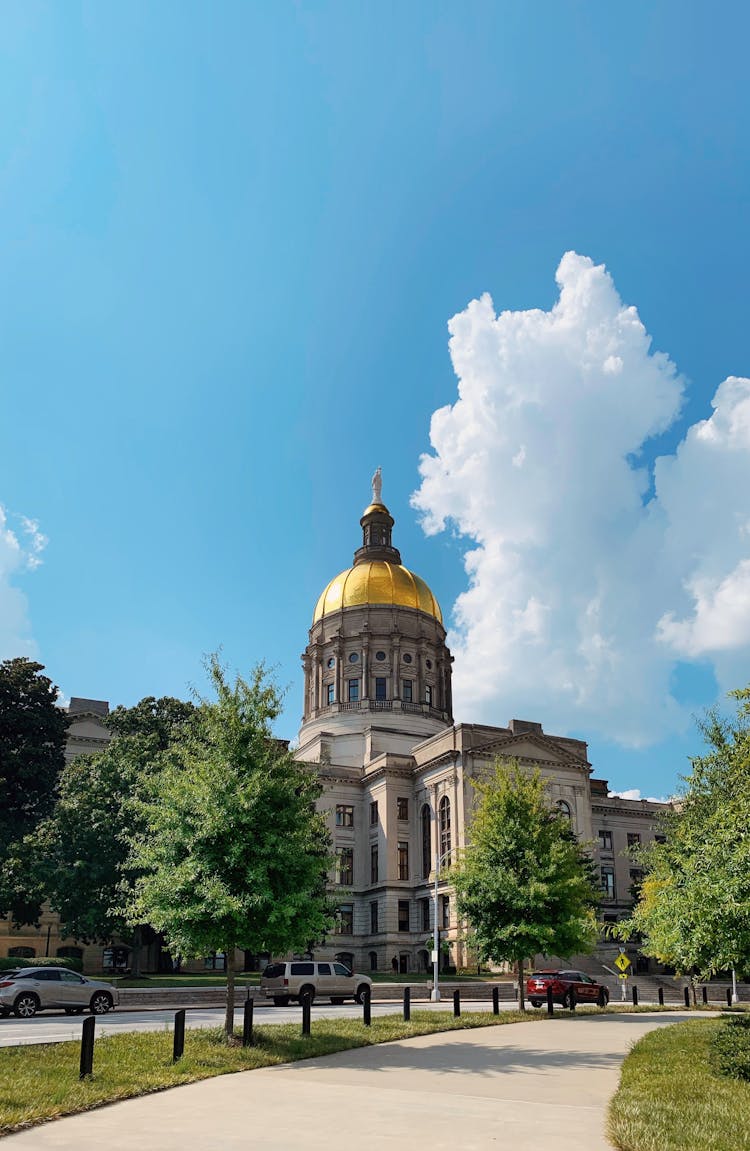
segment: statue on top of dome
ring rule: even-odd
[[[378,504],[382,504],[382,476],[381,467],[378,466],[372,477],[371,483],[372,487],[372,502]]]

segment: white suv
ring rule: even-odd
[[[261,975],[260,984],[260,993],[274,1000],[275,1005],[286,1006],[292,998],[301,1001],[307,998],[312,1003],[316,997],[326,997],[334,1004],[343,1003],[345,999],[351,998],[360,1003],[372,986],[372,980],[365,975],[353,974],[349,968],[340,962],[287,961],[268,964]]]

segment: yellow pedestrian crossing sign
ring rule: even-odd
[[[615,960],[615,966],[619,969],[622,974],[625,974],[631,965],[631,962],[625,953],[620,953]]]

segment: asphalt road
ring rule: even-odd
[[[61,1012],[45,1012],[30,1019],[21,1020],[14,1017],[0,1018],[0,1047],[31,1044],[54,1043],[80,1039],[82,1022],[86,1016],[70,1017]],[[114,1011],[104,1016],[97,1017],[96,1037],[132,1031],[164,1031],[173,1029],[175,1009],[142,1011]],[[301,1022],[301,1009],[297,1004],[287,1007],[261,1006],[256,1002],[254,1018],[256,1024]],[[195,1028],[218,1026],[224,1022],[224,1008],[187,1008],[186,1027]],[[361,1017],[362,1007],[354,1004],[336,1006],[322,1003],[312,1005],[312,1019],[329,1019]],[[372,1002],[372,1015],[401,1014],[402,1005],[400,1001]],[[448,998],[437,1004],[421,1001],[412,1004],[412,1011],[433,1010],[452,1011],[452,999]],[[491,1011],[491,1002],[490,1001],[462,1002],[462,1011]],[[242,1027],[243,1010],[238,1006],[235,1016],[235,1027]],[[500,1010],[514,1009],[515,1004],[500,1002]]]

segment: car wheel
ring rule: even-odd
[[[16,1000],[14,1006],[14,1014],[20,1018],[29,1018],[34,1016],[37,1012],[40,1006],[38,998],[34,994],[27,993],[19,996]]]
[[[301,988],[298,997],[299,1003],[308,1002],[312,1006],[315,999],[315,991],[314,987],[308,985]]]
[[[609,996],[606,990],[603,988],[601,988],[597,1000],[597,1005],[601,1008],[606,1007],[608,1002]]]
[[[334,996],[335,997],[330,997],[330,1001],[332,1005],[342,1005],[344,1002],[344,997]]]
[[[538,1008],[542,1005],[542,1001],[538,999],[531,999],[529,1002],[533,1008]]]
[[[113,1005],[111,996],[105,992],[97,992],[92,997],[90,1004],[90,1010],[92,1014],[105,1014],[111,1010]]]
[[[289,1002],[289,996],[281,995],[283,996],[273,996],[275,1006],[288,1006]]]
[[[562,1008],[568,1009],[571,1007],[572,999],[570,991],[564,992],[561,1002]]]
[[[356,1003],[360,1004],[363,1003],[365,997],[370,991],[369,985],[363,984],[357,988],[354,998]]]

